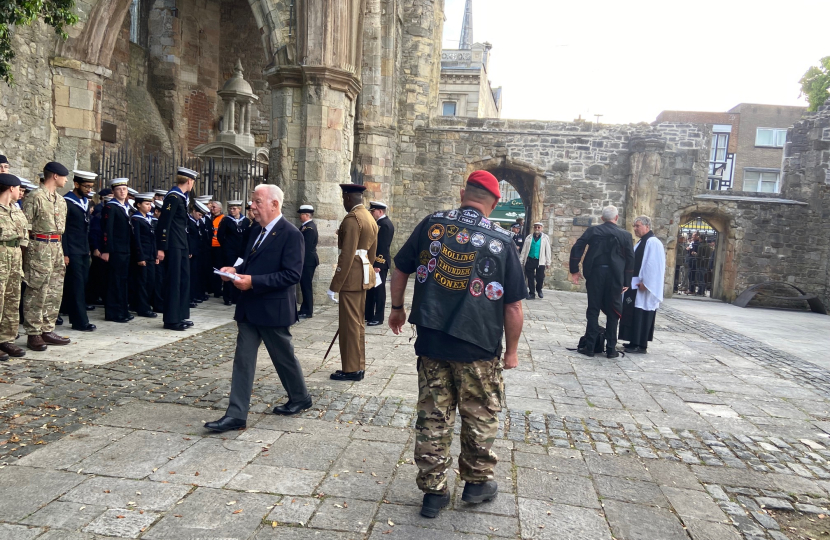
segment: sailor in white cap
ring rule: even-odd
[[[205,238],[208,233],[201,221],[205,214],[209,213],[207,206],[199,200],[195,200],[189,218],[187,232],[190,257],[189,261],[190,265],[190,308],[196,308],[197,304],[203,301],[204,293],[204,273],[202,267],[203,264],[208,264],[206,260],[206,245]]]
[[[300,282],[300,286],[302,297],[302,302],[297,316],[300,320],[313,317],[313,279],[316,269],[319,264],[319,258],[317,253],[318,235],[318,231],[316,225],[313,221],[314,207],[308,204],[304,204],[299,207],[298,212],[301,223],[300,230],[303,236],[305,247],[305,253],[303,265],[303,270]]]
[[[90,323],[87,315],[86,290],[91,262],[90,257],[89,227],[90,223],[90,199],[94,183],[98,175],[92,172],[76,170],[73,173],[74,189],[63,197],[67,203],[67,213],[66,226],[62,241],[64,256],[68,263],[66,269],[63,286],[62,311],[68,314],[72,329],[87,332],[94,331],[96,326]]]
[[[155,275],[157,263],[157,252],[152,220],[152,209],[154,205],[154,192],[136,193],[135,200],[136,211],[131,218],[133,237],[133,258],[130,267],[130,307],[141,317],[154,318],[158,315],[152,310],[152,303],[154,296]]]
[[[370,201],[369,211],[378,225],[377,248],[376,257],[372,267],[381,279],[381,283],[373,288],[366,291],[366,297],[365,316],[368,326],[376,326],[384,323],[384,316],[386,297],[386,282],[391,260],[391,245],[394,235],[394,225],[386,214],[388,205],[379,201]]]
[[[107,289],[105,303],[105,320],[121,323],[126,323],[134,318],[129,312],[128,299],[128,280],[130,263],[132,232],[130,221],[130,206],[128,202],[128,178],[116,178],[109,181],[109,185],[113,192],[113,198],[103,207],[102,220],[103,237],[100,250],[102,260],[107,262]]]
[[[154,201],[163,201],[168,192],[167,190],[161,189],[156,189],[154,192]]]
[[[194,324],[189,320],[190,290],[190,269],[187,236],[189,194],[199,174],[189,168],[180,167],[177,171],[175,187],[171,188],[164,200],[160,217],[155,231],[158,251],[158,259],[164,263],[164,329],[182,331]]]
[[[219,268],[234,266],[238,258],[243,257],[251,225],[250,220],[241,214],[243,202],[242,200],[229,200],[227,204],[228,208],[228,215],[224,216],[219,223],[216,235],[221,252],[221,265],[214,267]],[[221,281],[224,305],[230,305],[235,302],[241,293],[230,281]]]

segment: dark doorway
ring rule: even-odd
[[[697,216],[687,220],[680,226],[676,253],[674,291],[681,295],[704,297],[716,297],[715,292],[720,281],[717,274],[720,267],[718,263],[719,232],[712,224],[702,217]]]

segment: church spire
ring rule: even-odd
[[[459,49],[464,50],[472,49],[473,41],[473,30],[472,7],[472,0],[466,0],[464,16],[459,44]]]

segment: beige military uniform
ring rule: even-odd
[[[23,210],[30,225],[30,242],[24,262],[24,279],[27,285],[23,298],[24,324],[27,335],[40,335],[54,330],[61,301],[65,269],[61,238],[44,239],[37,236],[59,237],[64,233],[67,211],[65,198],[41,187],[29,194],[24,200]]]
[[[23,273],[21,248],[28,245],[27,219],[15,202],[8,207],[0,205],[0,343],[8,343],[14,341],[18,332],[19,320],[19,310]]]
[[[342,221],[338,231],[338,247],[340,251],[336,270],[330,286],[331,291],[340,293],[339,300],[340,347],[342,370],[349,373],[365,369],[365,327],[364,323],[366,291],[375,286],[375,275],[372,264],[376,257],[378,227],[374,219],[362,203],[352,209]]]

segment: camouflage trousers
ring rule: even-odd
[[[18,332],[19,324],[19,309],[21,294],[22,266],[22,254],[20,248],[0,246],[0,344],[14,341]]]
[[[24,264],[24,274],[27,287],[23,297],[24,327],[28,335],[38,335],[54,330],[61,302],[65,269],[62,247],[60,242],[45,242],[33,241],[29,244]]]
[[[478,483],[493,479],[497,457],[491,449],[497,434],[499,423],[497,414],[501,411],[504,392],[501,366],[498,358],[467,363],[436,360],[419,356],[418,363],[419,398],[417,406],[416,439],[414,458],[419,469],[417,481],[418,488],[427,493],[446,493],[448,489],[447,482],[447,472],[453,462],[450,452],[457,408],[461,416],[462,423],[460,437],[459,471],[462,479],[469,482]]]

